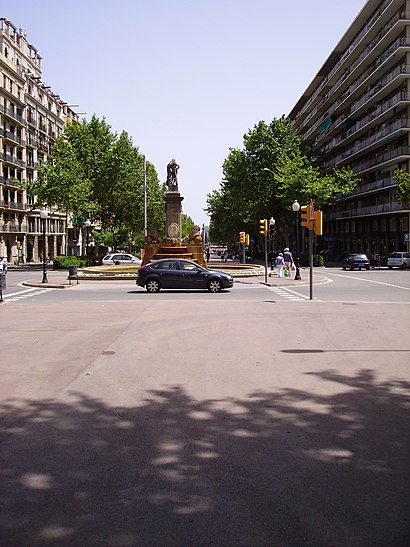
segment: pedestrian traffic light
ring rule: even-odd
[[[314,231],[315,235],[322,235],[323,233],[323,214],[321,210],[320,210],[315,211]]]
[[[267,219],[262,219],[260,220],[259,221],[259,234],[265,236],[268,234],[268,223]]]
[[[249,234],[246,234],[245,237],[245,242],[246,246],[249,246],[250,242],[250,238]]]
[[[305,206],[301,206],[301,226],[304,226],[308,228],[308,229],[312,229],[313,227],[313,222],[309,220],[309,216],[310,212],[309,209],[310,205],[303,205]]]
[[[239,233],[240,239],[240,243],[243,243],[244,245],[245,241],[245,235],[246,235],[244,231],[242,231]]]

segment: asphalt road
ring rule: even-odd
[[[316,292],[352,286],[379,296],[368,302],[347,300],[338,302],[329,294],[330,301],[291,299],[272,292],[279,287],[237,285],[232,291],[220,294],[169,292],[151,296],[129,284],[95,288],[84,283],[71,289],[54,290],[0,305],[0,322],[3,358],[0,363],[0,544],[9,546],[236,545],[403,547],[409,544],[410,471],[409,406],[410,307],[408,301],[407,272],[332,272],[333,281],[314,288]],[[391,303],[393,287],[384,285],[387,274],[401,299]],[[100,300],[90,296],[99,292]]]
[[[302,280],[291,285],[284,279],[268,277],[268,286],[264,286],[264,276],[245,278],[237,278],[233,288],[218,295],[209,294],[205,291],[162,291],[158,294],[149,294],[143,289],[137,286],[133,280],[123,281],[83,281],[69,289],[51,290],[47,284],[41,285],[41,272],[17,271],[10,271],[7,276],[7,289],[4,293],[4,299],[6,303],[29,301],[46,302],[99,301],[119,301],[149,299],[153,301],[184,300],[212,301],[216,299],[233,300],[283,300],[304,301],[310,299],[309,270],[302,270]],[[331,302],[383,302],[410,303],[410,270],[398,270],[378,269],[367,271],[344,271],[339,268],[314,269],[313,299]],[[57,280],[66,280],[66,274],[50,271],[48,275],[50,286]],[[38,287],[24,287],[22,282],[27,280],[38,281]]]

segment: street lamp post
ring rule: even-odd
[[[300,269],[299,248],[299,217],[300,205],[296,199],[292,205],[293,210],[296,214],[296,222],[295,226],[296,232],[296,271],[294,279],[297,280],[301,280]]]
[[[88,218],[85,222],[86,230],[86,265],[88,268],[89,264],[89,229],[91,225],[91,222]]]
[[[273,269],[272,266],[273,262],[274,250],[274,227],[276,222],[274,218],[272,216],[269,221],[269,234],[271,238],[272,244],[272,253],[271,266],[271,270]]]
[[[48,211],[47,209],[43,207],[40,211],[40,217],[42,221],[43,225],[42,227],[43,229],[43,274],[42,283],[48,283],[47,270],[46,246],[46,222],[48,215]]]

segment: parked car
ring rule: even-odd
[[[406,252],[393,252],[388,256],[387,263],[388,268],[391,269],[394,267],[402,268],[404,269],[408,267],[410,267],[410,253]]]
[[[352,253],[347,256],[344,260],[342,264],[343,270],[349,269],[352,270],[356,268],[360,270],[363,268],[369,271],[370,267],[370,263],[369,259],[366,254],[360,253]]]
[[[206,289],[211,292],[215,293],[233,286],[233,280],[232,276],[224,272],[210,270],[198,264],[191,260],[181,259],[161,259],[145,265],[139,269],[136,282],[140,287],[145,287],[147,291],[152,293],[157,292],[161,289]]]
[[[132,264],[141,265],[142,261],[138,258],[131,254],[125,253],[108,253],[102,260],[102,265],[111,265],[116,264],[114,265],[125,264]]]

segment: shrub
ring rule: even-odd
[[[86,259],[84,258],[73,256],[56,256],[53,260],[53,265],[54,269],[67,269],[71,266],[86,267]]]

